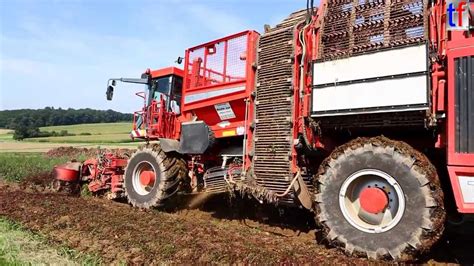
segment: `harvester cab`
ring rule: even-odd
[[[183,78],[183,70],[176,68],[170,67],[153,71],[148,69],[139,79],[131,78],[119,78],[109,79],[106,92],[107,100],[112,100],[114,91],[118,81],[126,83],[141,84],[145,85],[144,91],[136,93],[137,96],[143,99],[143,106],[141,110],[134,112],[133,129],[131,133],[131,137],[145,139],[174,138],[176,119],[181,113],[180,107],[181,101]]]

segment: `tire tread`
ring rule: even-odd
[[[337,246],[342,248],[346,253],[358,256],[362,256],[374,259],[392,259],[405,261],[413,259],[417,254],[426,252],[441,236],[444,229],[445,214],[443,204],[443,195],[435,167],[432,165],[427,157],[404,142],[392,140],[382,136],[371,138],[357,138],[335,149],[322,163],[314,179],[316,191],[315,192],[315,215],[316,221],[322,228],[322,235],[325,236],[324,241],[332,246]],[[323,202],[322,187],[326,184],[330,183],[335,176],[333,167],[350,156],[356,155],[371,150],[374,154],[378,153],[393,154],[393,158],[397,161],[411,168],[419,182],[420,188],[425,199],[426,205],[423,211],[423,223],[418,230],[416,230],[409,241],[389,250],[382,248],[375,250],[366,250],[354,244],[347,241],[343,235],[339,235],[333,230],[332,221],[328,221],[326,209]]]
[[[162,178],[159,185],[159,191],[152,199],[147,202],[143,203],[138,202],[128,194],[126,186],[124,181],[124,190],[129,203],[134,207],[143,208],[161,207],[165,205],[167,200],[174,196],[178,192],[181,181],[184,181],[187,175],[186,162],[179,154],[174,152],[166,153],[161,149],[160,145],[155,143],[156,144],[149,144],[140,146],[137,152],[130,157],[129,162],[133,159],[135,155],[141,152],[151,153],[156,159],[162,174]],[[126,173],[129,166],[128,163],[124,173]]]

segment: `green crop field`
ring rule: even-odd
[[[3,141],[12,140],[13,135],[13,131],[9,129],[0,129],[0,141]]]
[[[0,265],[104,265],[101,258],[96,255],[78,251],[70,248],[63,244],[49,240],[47,237],[31,230],[16,222],[7,218],[0,216]]]
[[[51,137],[33,138],[25,140],[28,142],[40,142],[63,143],[93,143],[98,144],[119,143],[123,143],[132,142],[128,134],[122,134],[111,134],[89,135],[63,136],[55,137]]]
[[[73,134],[73,136],[66,136],[48,137],[27,139],[27,141],[36,142],[66,143],[91,143],[95,144],[122,143],[132,142],[129,135],[132,128],[132,123],[98,123],[96,124],[85,124],[61,126],[40,127],[40,131],[47,132],[60,132],[66,130],[69,134]]]
[[[0,153],[0,180],[19,181],[23,178],[36,173],[51,171],[55,165],[57,165],[68,161],[72,158],[65,157],[61,157],[51,158],[47,157],[40,153]],[[76,159],[80,160],[86,159],[82,157]]]
[[[17,141],[13,140],[13,131],[8,129],[0,129],[0,152],[45,152],[51,149],[61,146],[69,146],[89,148],[94,148],[99,146],[104,147],[111,148],[128,147],[133,148],[139,145],[139,140],[132,141],[129,135],[132,128],[132,123],[106,123],[84,124],[61,126],[40,127],[41,132],[52,132],[54,131],[58,133],[64,130],[73,136],[63,136],[36,138],[29,138],[22,141]]]
[[[124,122],[119,123],[107,123],[85,124],[71,125],[61,126],[57,126],[41,127],[40,131],[50,132],[54,131],[59,132],[66,129],[69,133],[78,135],[82,133],[89,133],[93,135],[118,134],[124,134],[128,135],[132,128],[132,123]]]

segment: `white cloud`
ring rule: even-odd
[[[2,47],[1,51],[0,88],[1,92],[0,109],[33,108],[40,108],[47,106],[80,108],[85,107],[104,109],[109,108],[122,111],[131,112],[141,108],[142,101],[134,97],[134,91],[143,89],[139,86],[119,86],[114,102],[106,102],[104,95],[106,82],[109,77],[138,77],[147,67],[154,68],[172,64],[172,58],[183,53],[176,50],[179,46],[174,43],[163,42],[163,36],[149,36],[143,39],[141,36],[113,34],[100,34],[95,31],[63,25],[59,20],[41,20],[31,16],[20,19],[18,34],[6,34],[3,30],[0,34]],[[170,51],[165,53],[159,51]]]
[[[186,48],[250,28],[250,23],[232,12],[232,9],[225,8],[220,4],[231,3],[227,1],[207,1],[207,5],[200,1],[191,0],[142,1],[126,14],[115,14],[106,17],[106,19],[116,19],[117,23],[110,23],[111,28],[102,27],[99,31],[93,23],[87,23],[79,12],[87,12],[87,7],[81,11],[66,7],[68,2],[60,8],[63,12],[52,11],[49,16],[36,12],[34,8],[25,8],[14,19],[3,25],[0,32],[0,109],[55,107],[85,107],[116,110],[131,112],[140,108],[142,102],[134,96],[134,91],[141,88],[135,85],[124,85],[117,88],[113,102],[104,101],[105,84],[109,77],[138,77],[147,67],[153,69],[170,66],[178,56],[183,56]],[[131,25],[130,28],[124,29],[117,25]],[[127,20],[126,24],[120,24],[119,21]],[[8,31],[3,30],[3,26],[10,28]],[[49,2],[53,10],[55,3]],[[234,1],[233,6],[242,2]],[[245,1],[248,6],[252,1]],[[94,1],[87,3],[92,5]]]

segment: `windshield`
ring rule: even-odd
[[[152,85],[146,92],[147,106],[150,106],[153,100],[159,102],[162,97],[165,102],[165,107],[167,111],[172,111],[176,114],[180,113],[181,96],[182,84],[182,78],[174,75],[164,77],[156,78],[152,80]]]
[[[170,77],[165,77],[157,79],[156,78],[153,82],[155,93],[166,94],[164,95],[169,95],[170,91],[170,87],[172,78],[172,76],[168,76]]]
[[[163,96],[164,101],[168,101],[171,86],[172,76],[166,76],[168,77],[163,77],[155,79],[152,80],[152,85],[148,94],[147,95],[148,101],[148,105],[150,105],[152,101],[152,100],[159,101],[161,96]]]

